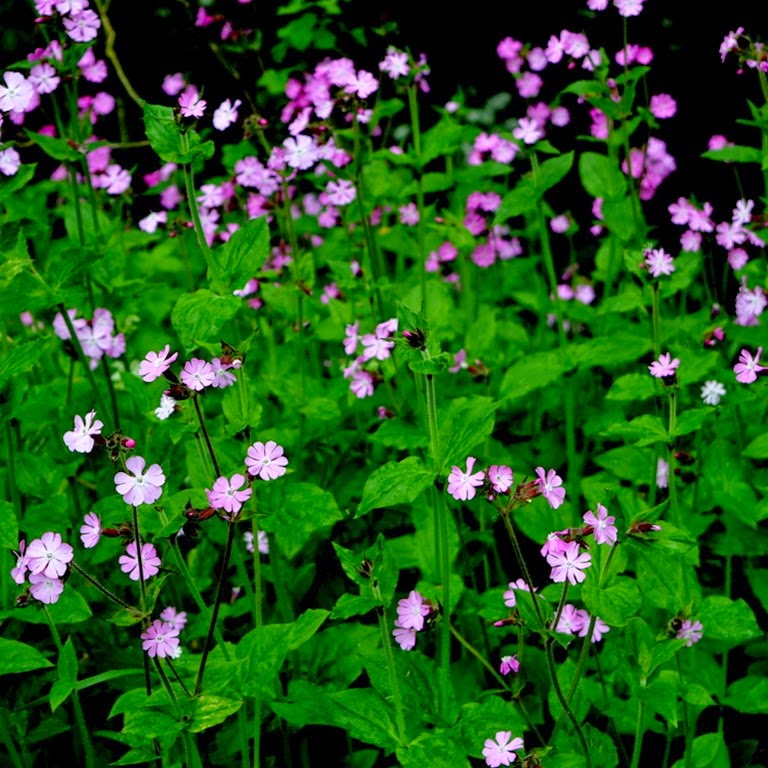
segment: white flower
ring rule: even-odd
[[[705,404],[714,406],[719,404],[720,400],[726,393],[726,389],[720,382],[713,380],[709,380],[701,387],[701,397]]]

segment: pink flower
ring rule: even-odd
[[[547,558],[548,563],[552,566],[550,577],[556,583],[563,582],[567,579],[572,585],[583,582],[586,578],[583,571],[591,565],[591,556],[587,553],[580,553],[578,542],[574,542],[568,544],[564,552],[550,554]]]
[[[675,270],[674,261],[672,257],[660,248],[646,251],[645,256],[645,263],[651,276],[655,278],[661,275],[671,275]]]
[[[610,627],[598,617],[596,617],[591,640],[592,643],[598,643],[606,632],[610,631]],[[589,628],[590,618],[587,612],[585,610],[586,618],[584,624],[578,634],[581,637],[585,637]]]
[[[356,351],[359,341],[359,322],[355,322],[354,324],[349,324],[345,326],[345,338],[343,342],[345,353],[348,355],[354,355]]]
[[[8,71],[3,74],[5,85],[0,85],[0,110],[4,112],[23,113],[29,108],[35,96],[35,90],[33,84],[18,72],[12,71]]]
[[[510,582],[508,590],[503,593],[504,601],[506,606],[512,608],[516,606],[516,599],[515,590],[521,590],[530,592],[530,588],[523,578],[519,578],[514,582]]]
[[[476,462],[476,457],[468,457],[466,461],[466,472],[463,472],[459,467],[454,465],[448,479],[447,492],[456,499],[464,501],[473,499],[476,494],[475,489],[483,485],[485,477],[485,473],[480,471],[473,474],[472,471]]]
[[[607,510],[602,504],[597,503],[597,516],[591,510],[584,514],[583,519],[584,523],[592,527],[595,540],[598,544],[606,543],[613,546],[617,540],[617,527],[612,524],[616,521],[614,516],[609,516]]]
[[[759,347],[754,357],[749,353],[747,349],[742,349],[740,354],[739,361],[732,369],[737,374],[736,378],[739,382],[747,384],[752,383],[757,379],[757,373],[767,368],[758,364],[763,347]]]
[[[233,517],[241,510],[243,503],[249,499],[252,493],[251,487],[239,490],[246,482],[245,476],[236,473],[229,479],[223,476],[218,478],[215,482],[212,490],[206,488],[206,492],[210,505],[216,509],[223,509]]]
[[[487,470],[488,478],[492,487],[497,493],[506,493],[512,485],[514,481],[512,469],[503,465],[493,465]]]
[[[429,605],[424,603],[423,598],[417,591],[410,591],[408,598],[402,599],[398,601],[397,612],[398,614],[397,625],[402,628],[407,629],[412,628],[420,632],[424,626],[424,617],[428,616],[431,610]]]
[[[32,541],[26,551],[27,564],[31,574],[41,574],[50,579],[55,579],[64,575],[67,569],[67,565],[74,557],[72,546],[63,542],[60,533],[46,532],[41,537]]]
[[[229,367],[221,362],[220,358],[213,358],[211,363],[214,373],[214,380],[212,384],[213,388],[225,388],[234,385],[237,379],[237,378],[229,369]]]
[[[329,201],[334,205],[347,205],[354,201],[356,197],[356,189],[352,181],[341,179],[337,181],[330,181],[326,188],[326,193]]]
[[[269,543],[267,535],[265,531],[259,529],[258,534],[258,550],[260,554],[269,555]],[[246,531],[243,535],[245,543],[246,550],[251,553],[254,553],[254,539],[252,531]]]
[[[517,673],[520,667],[520,663],[517,659],[517,654],[512,655],[508,655],[501,657],[500,672],[501,674],[506,676],[511,672]]]
[[[211,364],[201,359],[194,358],[186,363],[180,375],[181,381],[190,389],[197,391],[201,391],[207,387],[212,385],[216,377],[214,370]]]
[[[152,382],[164,373],[177,358],[179,354],[175,352],[169,356],[170,346],[167,344],[164,348],[158,352],[150,351],[140,365],[139,370],[139,374],[145,382]]]
[[[11,575],[15,583],[21,585],[25,581],[29,565],[27,555],[25,554],[26,546],[25,540],[20,540],[19,545],[19,552],[13,552],[16,556],[16,565],[11,571]]]
[[[536,481],[541,491],[541,495],[545,497],[552,508],[557,509],[563,502],[567,491],[562,486],[562,479],[557,475],[555,470],[551,469],[546,472],[543,467],[539,467],[535,470],[538,477]]]
[[[589,621],[587,612],[582,610],[577,609],[571,604],[566,604],[562,610],[558,622],[556,630],[558,633],[569,634],[577,634],[583,627],[586,619],[587,625]]]
[[[266,481],[275,479],[285,474],[288,460],[284,455],[284,448],[269,439],[266,444],[260,441],[255,442],[248,449],[245,463],[251,475]]]
[[[692,645],[700,640],[703,634],[703,625],[698,621],[684,620],[676,636],[677,639],[683,639],[687,640],[686,647],[691,647]]]
[[[644,0],[614,0],[614,4],[621,16],[626,17],[638,16],[641,13]]]
[[[679,358],[671,359],[671,353],[665,353],[660,355],[659,359],[651,364],[648,368],[651,375],[657,378],[665,378],[673,376],[680,363]]]
[[[182,116],[186,117],[197,118],[202,117],[207,106],[207,102],[199,97],[199,93],[195,87],[190,85],[179,97],[178,102]]]
[[[161,561],[154,546],[150,543],[144,542],[141,547],[141,572],[145,581],[150,577],[158,573]],[[134,581],[138,581],[140,577],[139,560],[137,556],[137,546],[134,540],[127,545],[124,555],[120,556],[119,561],[121,569],[123,572],[128,574],[130,579]]]
[[[518,737],[513,739],[510,731],[500,731],[495,734],[495,740],[491,739],[486,739],[482,753],[485,758],[487,765],[491,768],[496,768],[499,766],[509,766],[515,761],[517,756],[514,750],[519,750],[523,749],[524,744],[522,739]]]
[[[71,452],[90,453],[95,443],[93,436],[100,435],[104,425],[102,421],[95,419],[95,409],[86,414],[84,421],[78,414],[74,418],[74,429],[64,433],[63,440]]]
[[[80,538],[85,548],[92,548],[97,544],[100,538],[102,530],[99,516],[90,511],[84,518],[84,523],[80,529]]]
[[[527,144],[533,144],[539,140],[545,134],[535,120],[523,117],[519,120],[518,125],[512,132],[515,138]]]
[[[14,176],[18,171],[21,164],[21,160],[17,151],[12,147],[8,147],[0,152],[0,173],[6,176]]]
[[[396,620],[395,624],[395,628],[392,633],[396,641],[404,651],[410,651],[415,647],[416,639],[416,630],[413,628],[402,628]]]
[[[671,118],[676,113],[677,105],[673,97],[667,94],[658,94],[651,97],[650,104],[650,111],[656,118],[661,119]]]
[[[30,593],[37,600],[46,604],[52,604],[57,602],[64,588],[64,583],[59,579],[46,576],[43,573],[31,574],[29,579],[31,584]]]
[[[298,135],[287,139],[282,143],[285,150],[285,162],[291,167],[300,170],[306,170],[312,166],[319,158],[319,152],[314,140],[310,137],[303,134]]]
[[[659,457],[657,462],[656,479],[656,485],[660,488],[668,488],[669,472],[669,465],[663,458]]]
[[[186,612],[177,612],[174,606],[168,606],[159,615],[160,619],[170,625],[172,629],[180,631],[184,628],[187,622],[187,616]]]
[[[366,98],[377,90],[379,85],[378,81],[371,73],[364,70],[359,70],[357,75],[352,74],[344,88],[345,92],[357,95],[361,100]]]
[[[555,531],[548,534],[547,539],[545,543],[540,551],[542,556],[546,558],[551,554],[557,553],[561,553],[565,550],[567,543],[563,537],[569,535],[569,529],[565,529],[560,531]]]
[[[151,658],[157,657],[164,658],[168,657],[175,658],[179,647],[179,638],[178,640],[179,629],[172,627],[170,623],[159,620],[154,620],[144,633],[139,636],[143,640],[142,647]]]
[[[146,473],[143,471],[146,463],[144,458],[140,456],[132,456],[126,460],[126,468],[134,474],[130,475],[125,472],[118,472],[114,478],[117,492],[121,494],[126,504],[136,506],[153,503],[162,495],[162,488],[166,479],[159,464],[153,464],[147,469]]]
[[[237,109],[242,103],[240,99],[235,100],[233,104],[228,98],[214,111],[212,122],[216,129],[222,131],[237,121],[238,117]]]
[[[93,10],[87,8],[77,13],[63,19],[63,23],[66,29],[67,35],[73,40],[77,42],[88,42],[96,38],[98,30],[101,26],[101,22],[98,16]]]

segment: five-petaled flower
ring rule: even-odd
[[[667,276],[672,274],[675,270],[674,261],[672,257],[661,248],[646,251],[645,258],[645,263],[651,276],[655,278],[663,275]]]
[[[272,440],[268,440],[266,444],[260,441],[255,442],[248,448],[245,463],[250,474],[254,477],[258,477],[266,481],[275,479],[285,474],[288,460],[284,455],[284,448]]]
[[[592,565],[589,553],[580,553],[579,543],[574,541],[568,544],[563,552],[552,553],[547,556],[547,561],[552,567],[550,578],[556,583],[563,582],[567,579],[573,585],[583,582],[586,578],[584,570]]]
[[[114,478],[117,492],[121,494],[125,503],[134,506],[154,503],[162,495],[162,488],[166,479],[160,465],[153,464],[144,472],[144,468],[146,463],[144,458],[140,456],[132,456],[126,460],[126,469],[133,474],[128,474],[122,471],[117,473]]]
[[[448,477],[447,492],[456,499],[464,501],[470,500],[474,498],[476,494],[475,489],[483,485],[485,478],[485,473],[481,471],[474,473],[472,471],[476,462],[476,457],[468,457],[466,461],[466,470],[464,473],[458,466],[454,465],[451,472]]]
[[[736,379],[741,383],[753,383],[757,378],[757,373],[766,369],[766,367],[758,364],[763,347],[758,347],[757,353],[753,357],[747,349],[742,349],[740,354],[739,361],[732,369],[737,374]]]
[[[215,482],[212,489],[205,489],[210,505],[216,509],[221,509],[233,516],[237,515],[246,501],[250,498],[252,491],[250,487],[240,490],[246,482],[246,477],[236,472],[230,479],[224,476],[219,477]]]
[[[95,409],[86,414],[85,419],[77,415],[74,418],[74,430],[65,432],[63,440],[71,452],[90,453],[94,446],[94,435],[100,435],[103,427],[103,422],[95,418]]]
[[[420,632],[424,626],[424,618],[429,615],[431,609],[429,605],[425,603],[421,594],[415,591],[411,591],[408,597],[398,601],[397,611],[398,615],[397,624],[402,628],[407,629],[412,628]]]
[[[102,530],[100,518],[94,512],[90,512],[85,515],[84,522],[80,529],[80,537],[84,547],[89,548],[95,547],[100,538]]]
[[[658,359],[651,364],[648,368],[651,375],[657,378],[665,378],[674,376],[680,362],[679,358],[671,359],[671,353],[662,353]]]
[[[137,553],[137,546],[134,540],[127,545],[124,555],[120,556],[119,561],[122,571],[128,574],[130,579],[137,582],[142,575],[144,582],[150,577],[158,573],[161,561],[154,546],[150,543],[145,542],[141,546],[141,570]]]
[[[152,382],[164,373],[169,368],[171,363],[178,357],[178,353],[169,354],[171,348],[167,343],[163,350],[156,352],[152,351],[148,352],[145,358],[141,363],[139,369],[139,374],[145,382]]]
[[[491,768],[498,768],[498,766],[509,766],[515,761],[517,756],[515,750],[522,750],[524,745],[522,738],[517,737],[513,739],[511,731],[500,731],[495,734],[495,739],[486,739],[482,753],[485,758],[487,765]]]
[[[32,541],[26,549],[27,565],[31,574],[41,574],[50,579],[59,578],[66,573],[67,565],[74,557],[73,548],[68,544],[63,542],[60,533],[46,532],[39,538]]]
[[[609,516],[607,510],[602,504],[598,503],[596,516],[591,510],[583,515],[583,520],[585,524],[592,527],[595,540],[598,544],[606,543],[612,545],[616,543],[617,539],[617,527],[613,524],[615,521],[615,516]]]
[[[566,494],[565,488],[561,487],[563,482],[554,469],[545,471],[543,467],[537,467],[535,471],[538,476],[536,482],[540,489],[541,493],[553,509],[557,509],[563,502]]]
[[[682,623],[676,637],[678,639],[686,639],[686,647],[691,647],[692,645],[700,640],[703,634],[703,624],[697,620],[693,621],[686,619]]]
[[[216,377],[213,366],[208,362],[199,358],[194,358],[186,363],[180,375],[181,381],[190,389],[197,391],[202,391],[207,387],[212,385]]]
[[[179,642],[178,636],[179,632],[179,628],[174,628],[169,622],[158,620],[153,621],[151,625],[140,636],[143,642],[142,647],[151,658],[158,657],[163,658],[167,657],[176,658]]]

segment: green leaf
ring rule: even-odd
[[[722,733],[709,733],[696,737],[693,742],[692,755],[692,762],[693,768],[732,768],[728,750]],[[673,768],[685,768],[686,762],[681,759],[674,763]]]
[[[425,164],[438,157],[453,154],[460,149],[463,135],[463,129],[451,119],[443,119],[423,134],[422,139],[421,163]]]
[[[675,432],[673,436],[682,436],[690,433],[699,430],[706,419],[712,412],[712,408],[697,408],[687,410],[679,415],[676,424]]]
[[[633,363],[650,349],[650,342],[648,338],[618,333],[572,345],[569,351],[571,361],[578,364],[580,368],[591,368],[597,366],[608,368]]]
[[[592,197],[601,198],[605,201],[613,200],[624,197],[627,187],[626,177],[620,170],[612,159],[604,155],[585,151],[579,158],[579,174],[583,186]]]
[[[191,732],[197,733],[220,724],[240,709],[244,702],[240,700],[235,700],[212,695],[202,694],[195,698],[191,715],[191,721],[188,727]]]
[[[624,626],[629,618],[639,610],[642,601],[639,589],[635,581],[627,577],[619,576],[613,583],[606,587],[600,588],[598,574],[588,574],[582,586],[582,597],[590,614],[597,616],[612,627]]]
[[[656,388],[655,383],[651,377],[645,374],[635,373],[631,373],[619,377],[614,381],[606,395],[606,400],[625,401],[641,401],[655,396],[656,392]]]
[[[751,607],[742,599],[733,601],[722,595],[713,595],[704,600],[696,616],[703,626],[703,638],[709,641],[716,641],[721,650],[729,649],[761,636],[761,631]]]
[[[735,682],[728,687],[727,694],[723,700],[725,704],[745,714],[768,714],[768,677],[754,675],[749,675]]]
[[[420,359],[409,362],[409,368],[415,373],[423,375],[438,375],[447,370],[451,363],[450,357],[446,352],[441,355],[427,359]]]
[[[554,186],[565,177],[573,165],[575,153],[572,151],[544,161],[540,166],[534,178],[537,199],[542,197],[546,191]]]
[[[269,231],[266,218],[262,217],[255,219],[250,219],[238,229],[234,233],[225,244],[213,251],[213,259],[218,265],[221,279],[234,289],[239,289],[262,268],[269,255]]]
[[[658,442],[669,443],[669,435],[660,417],[644,414],[628,422],[620,422],[612,425],[601,433],[602,436],[613,438],[620,438],[628,443],[632,443],[642,447]]]
[[[353,595],[344,593],[337,601],[331,614],[331,619],[345,619],[354,616],[362,616],[367,614],[373,609],[381,606],[381,601],[374,598]]]
[[[281,552],[289,559],[295,557],[316,531],[329,527],[343,517],[332,494],[313,484],[307,483],[271,483],[261,492],[261,506],[270,513],[263,521],[264,529],[277,535]]]
[[[469,399],[456,399],[450,402],[447,407],[442,409],[439,417],[441,456],[438,463],[441,472],[454,465],[460,464],[464,466],[466,459],[474,449],[491,435],[495,422],[495,412],[499,404],[488,398],[478,397]]]
[[[506,222],[509,218],[523,214],[529,211],[534,210],[537,202],[536,191],[533,182],[528,176],[519,181],[511,191],[505,194],[499,207],[494,216],[494,223],[499,224]]]
[[[14,176],[10,177],[0,176],[0,200],[4,200],[11,195],[28,184],[34,176],[36,171],[37,165],[36,163],[22,165]]]
[[[13,504],[10,501],[0,500],[0,548],[14,550],[18,548],[19,541],[18,524]],[[2,366],[2,359],[0,359],[0,366]]]
[[[765,433],[753,439],[742,452],[742,455],[747,458],[759,460],[768,459],[768,433]]]
[[[425,468],[419,458],[415,456],[411,456],[398,463],[390,462],[374,471],[369,477],[363,490],[362,499],[357,510],[356,517],[360,517],[374,509],[393,506],[397,504],[408,504],[414,501],[434,480],[434,475]]]
[[[718,149],[706,151],[702,153],[701,157],[718,161],[725,162],[754,163],[760,165],[763,159],[762,152],[757,147],[739,146],[729,146]]]
[[[17,674],[43,668],[53,667],[52,663],[33,647],[18,641],[0,638],[0,674]]]
[[[213,342],[218,341],[222,327],[234,317],[241,305],[240,298],[233,296],[221,296],[207,289],[202,289],[190,294],[181,294],[174,307],[171,318],[173,326],[185,347],[192,347],[198,342]]]
[[[211,140],[203,143],[198,133],[192,129],[187,129],[182,136],[182,130],[175,118],[174,111],[170,106],[152,105],[145,102],[143,108],[145,131],[152,147],[159,157],[166,162],[171,162],[181,164],[190,163],[197,158],[206,160],[213,156],[216,147]]]
[[[35,143],[50,157],[61,162],[78,163],[84,156],[73,147],[64,139],[53,137],[31,131],[27,131],[28,138]]]
[[[295,650],[307,642],[315,634],[330,615],[329,611],[321,609],[310,609],[306,611],[293,623],[291,637],[288,644],[289,650]]]
[[[423,733],[416,739],[405,746],[398,748],[396,754],[399,764],[405,768],[444,768],[449,765],[453,768],[470,768],[464,747],[448,733],[439,729],[430,733]]]
[[[549,385],[561,378],[567,371],[572,369],[573,364],[567,361],[565,356],[561,350],[557,349],[540,352],[534,352],[518,360],[505,374],[500,387],[500,399],[514,399],[524,397],[541,388]]]
[[[237,679],[241,693],[250,696],[256,696],[268,700],[281,697],[278,675],[289,649],[289,644],[293,630],[293,624],[271,624],[256,628],[245,635],[238,644],[236,650],[236,658],[244,660],[241,672]]]
[[[71,637],[69,637],[60,652],[57,665],[58,678],[52,687],[49,697],[52,712],[56,710],[69,696],[75,688],[77,678],[78,664],[76,655]]]

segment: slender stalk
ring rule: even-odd
[[[422,307],[425,317],[427,316],[426,271],[424,267],[425,259],[424,235],[425,219],[425,206],[424,199],[420,120],[417,93],[417,87],[415,83],[411,83],[407,90],[413,140],[413,150],[416,162],[417,204],[419,219],[417,223],[417,251],[419,258],[416,266],[420,274],[421,296]],[[469,316],[466,321],[470,321]]]
[[[556,632],[558,631],[557,629],[565,603],[568,590],[569,583],[566,579],[563,583],[563,588],[556,612],[551,626],[552,630]]]
[[[201,692],[207,660],[209,654],[211,650],[217,619],[222,600],[227,571],[231,555],[235,529],[235,523],[229,521],[224,555],[222,561],[218,579],[218,583],[215,601],[212,612],[208,631],[203,649],[202,655],[194,692],[196,696]]]
[[[11,761],[13,768],[27,768],[29,762],[24,760],[17,749],[11,736],[11,725],[8,721],[7,715],[4,707],[0,707],[0,740],[5,748],[8,756]]]
[[[79,694],[76,684],[76,678],[77,672],[75,669],[75,679],[71,694],[75,721],[77,731],[84,750],[85,768],[95,768],[95,752],[79,698]],[[43,609],[51,631],[52,636],[58,652],[59,656],[65,651],[57,627],[51,616],[47,606],[43,604]]]
[[[69,564],[70,568],[78,573],[100,591],[108,598],[127,610],[138,613],[142,610],[128,604],[105,587],[97,580],[80,567],[73,559]]]
[[[221,473],[215,454],[205,423],[204,416],[199,404],[197,393],[194,393],[192,398],[195,406],[196,413],[200,427],[200,429],[203,435],[213,466],[217,478],[221,476]]]
[[[635,732],[634,743],[630,768],[637,768],[640,764],[640,757],[642,746],[643,735],[644,703],[641,699],[638,698],[638,709]]]
[[[684,756],[684,764],[685,768],[693,768],[693,743],[695,735],[695,727],[692,726],[689,720],[689,711],[687,703],[685,699],[681,699],[682,707],[682,722],[683,728],[685,749]],[[684,677],[680,660],[680,656],[678,653],[675,658],[679,682],[682,689],[684,682]]]

